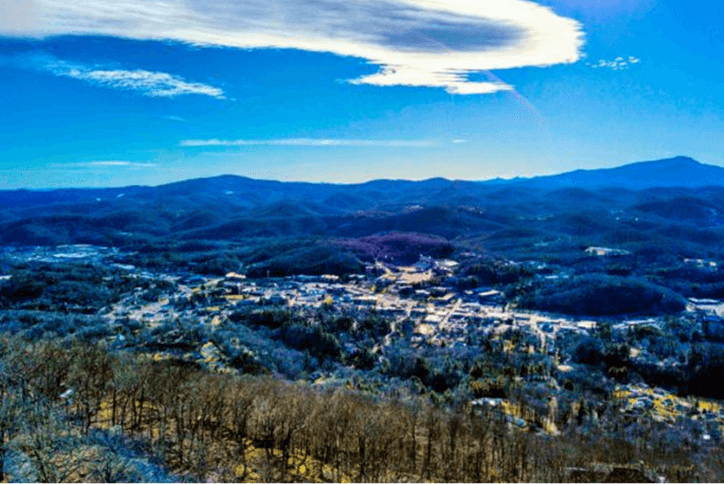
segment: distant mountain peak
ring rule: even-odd
[[[694,159],[690,157],[686,156],[680,156],[682,155],[678,156],[677,156],[670,159],[669,160],[673,161],[689,163],[696,164],[701,164],[701,163]]]
[[[662,166],[678,168],[679,167],[702,166],[707,166],[690,157],[684,156],[677,156],[675,157],[657,160],[647,161],[636,163],[630,164],[633,165],[639,165]],[[630,165],[623,165],[623,167],[630,166]]]
[[[536,177],[511,183],[546,189],[571,188],[593,189],[604,188],[624,188],[638,190],[659,187],[687,187],[724,186],[724,168],[718,166],[705,164],[686,156],[677,156],[671,158],[637,162],[616,167],[586,170],[581,169],[556,175]]]
[[[686,162],[700,164],[698,161],[688,156],[682,155],[677,155],[677,156],[669,158],[658,160],[654,160],[654,162],[659,161],[657,162],[677,161],[682,162]]]

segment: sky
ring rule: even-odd
[[[65,0],[0,0],[0,189],[155,185],[186,179],[228,174],[275,180],[354,183],[383,178],[420,180],[435,177],[471,180],[535,176],[685,155],[707,164],[724,166],[724,33],[720,26],[724,11],[719,2],[662,0]]]

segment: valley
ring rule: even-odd
[[[340,418],[342,407],[326,408],[325,394],[340,405],[361,405],[374,422],[394,414],[407,422],[422,407],[431,420],[393,436],[376,430],[370,441],[411,446],[399,469],[379,457],[376,479],[429,478],[444,479],[567,480],[577,472],[603,473],[628,472],[650,480],[706,480],[722,475],[718,451],[724,431],[723,390],[715,383],[724,370],[724,216],[724,193],[720,187],[598,188],[542,188],[545,179],[504,183],[379,181],[351,188],[344,198],[334,194],[339,187],[284,184],[223,177],[154,188],[73,191],[54,201],[53,192],[23,194],[26,204],[6,204],[0,224],[0,328],[7,368],[21,368],[28,351],[56,354],[70,366],[46,367],[52,360],[32,360],[33,380],[6,379],[4,384],[17,399],[6,405],[7,415],[27,415],[29,400],[46,406],[48,419],[60,419],[82,448],[97,446],[102,435],[120,424],[119,438],[142,438],[143,456],[179,480],[204,478],[214,471],[228,479],[333,479],[367,472],[366,422],[339,439],[333,452],[305,430],[286,440],[283,422],[297,411],[278,400],[305,398],[319,407],[303,410],[304,429],[318,428],[322,407]],[[219,391],[263,392],[249,396],[250,426],[235,445],[247,450],[217,450],[232,441],[234,408],[226,395],[208,427],[195,427],[182,412],[205,412],[216,400],[200,396],[221,381]],[[15,479],[36,479],[44,462],[23,443],[33,431],[8,424],[7,471]],[[530,463],[517,451],[498,455],[494,442],[535,447],[551,461]],[[458,427],[435,428],[465,421],[466,445],[448,455]],[[155,393],[153,382],[172,374],[176,379],[167,394]],[[478,424],[496,425],[489,439],[473,445]],[[101,366],[107,374],[93,392],[84,382]],[[296,448],[292,465],[279,458]],[[285,409],[270,421],[267,407]],[[113,406],[119,394],[126,400],[123,409]],[[450,455],[459,463],[454,468],[444,464]],[[171,395],[185,395],[177,408]],[[314,473],[302,461],[320,465]],[[133,463],[124,472],[142,472]]]

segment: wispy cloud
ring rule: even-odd
[[[106,160],[104,161],[95,161],[71,163],[54,163],[48,166],[52,168],[78,168],[99,167],[120,168],[124,167],[133,168],[148,168],[158,166],[154,163],[147,163],[126,161],[114,160]]]
[[[619,56],[613,60],[609,60],[601,59],[596,63],[585,63],[592,68],[605,68],[617,71],[618,70],[626,70],[632,65],[640,63],[640,59],[633,56],[629,56],[628,58],[621,57]]]
[[[303,138],[290,138],[286,139],[268,139],[264,140],[246,139],[227,140],[211,139],[202,140],[198,139],[182,140],[179,145],[185,147],[215,147],[270,146],[323,147],[426,147],[433,146],[432,141],[422,140],[375,140],[353,139],[325,139]]]
[[[455,139],[451,141],[455,144],[467,143],[469,141],[466,139]]]
[[[583,34],[580,24],[530,0],[362,0],[247,0],[235,2],[222,0],[33,0],[33,13],[19,26],[0,22],[0,35],[46,36],[67,34],[84,35],[105,35],[137,39],[172,40],[201,45],[217,45],[249,49],[268,48],[296,49],[362,58],[379,67],[379,72],[349,81],[356,84],[439,87],[456,94],[481,94],[512,89],[500,81],[475,82],[469,79],[469,73],[500,69],[572,63],[580,59]],[[158,95],[195,92],[220,97],[219,92],[177,79],[160,78],[138,73],[129,75],[101,71],[95,74],[81,72],[80,77],[102,83],[147,86],[148,81],[168,85],[161,88],[143,88]]]
[[[158,165],[151,163],[144,163],[124,161],[94,161],[92,162],[88,162],[87,165],[92,166],[99,166],[122,167],[154,167]]]
[[[45,54],[30,54],[12,58],[4,57],[2,63],[49,73],[61,77],[66,77],[109,88],[116,89],[137,91],[143,95],[151,97],[165,97],[170,98],[182,95],[204,95],[220,99],[226,99],[222,89],[206,84],[187,81],[181,77],[166,73],[138,69],[134,70],[119,69],[96,65],[92,66],[67,61]]]

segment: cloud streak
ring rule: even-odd
[[[183,95],[204,95],[219,99],[226,99],[222,89],[206,84],[187,81],[180,77],[167,73],[136,69],[130,70],[111,68],[100,66],[90,66],[79,63],[70,62],[45,54],[30,54],[13,58],[4,58],[2,63],[14,65],[42,72],[46,72],[61,77],[66,77],[82,81],[94,85],[114,89],[137,91],[144,96],[172,98]]]
[[[286,139],[268,139],[264,140],[244,139],[229,140],[209,139],[204,140],[198,139],[182,140],[178,146],[187,147],[233,147],[256,146],[283,146],[306,147],[405,147],[409,148],[420,147],[428,147],[433,146],[432,142],[424,140],[375,140],[353,139],[325,139],[303,138],[290,138]]]
[[[275,48],[322,52],[365,59],[379,68],[378,72],[349,80],[354,84],[382,86],[418,86],[442,88],[455,94],[483,94],[513,89],[504,83],[496,81],[471,81],[468,74],[492,70],[577,62],[584,38],[580,24],[530,0],[371,0],[359,1],[337,0],[247,0],[235,2],[226,0],[29,0],[33,6],[33,16],[20,26],[0,25],[0,35],[42,37],[56,35],[104,35],[136,39],[186,42],[191,44],[224,46],[248,49]],[[117,73],[101,72],[91,76],[87,72],[83,76],[100,83],[123,83],[133,85],[149,82],[146,74],[125,75],[120,82]],[[201,87],[185,88],[172,86],[149,92],[168,93],[198,91]],[[174,82],[157,78],[156,83]]]
[[[96,167],[117,168],[121,168],[125,167],[130,168],[148,168],[158,166],[154,163],[147,163],[113,160],[108,160],[106,161],[96,161],[72,163],[54,163],[49,166],[52,168],[83,168]]]
[[[151,163],[144,163],[124,161],[94,161],[86,163],[89,166],[116,167],[154,167],[158,165]]]
[[[615,71],[624,70],[628,69],[631,65],[634,65],[640,63],[640,59],[630,55],[627,59],[620,56],[610,61],[601,59],[596,63],[587,63],[586,65],[592,68],[605,68],[610,69]]]

